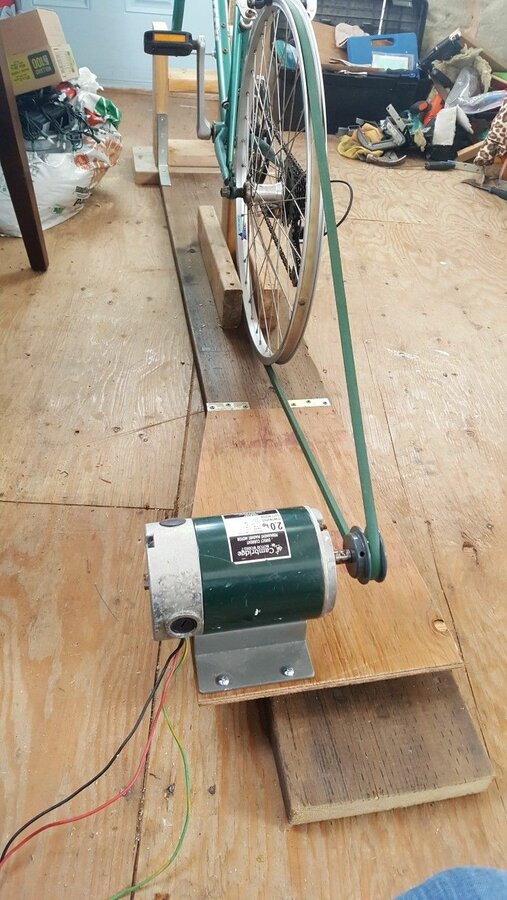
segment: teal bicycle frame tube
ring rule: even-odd
[[[234,150],[237,121],[238,97],[243,65],[248,42],[248,32],[241,28],[240,15],[237,6],[235,6],[231,41],[228,17],[227,0],[212,0],[215,53],[220,104],[220,121],[215,124],[215,150],[221,173],[226,185],[234,181]],[[172,23],[172,30],[182,30],[185,7],[185,0],[174,0]]]
[[[212,0],[213,21],[215,45],[215,52],[219,94],[221,111],[225,109],[223,105],[227,98],[228,87],[230,79],[231,61],[231,44],[229,34],[228,15],[227,11],[226,0]],[[223,121],[223,113],[221,112],[222,119]]]
[[[174,0],[174,3],[172,17],[172,31],[181,31],[182,29],[183,18],[185,6],[185,0]]]
[[[234,39],[232,45],[232,60],[229,84],[227,118],[228,143],[227,150],[227,164],[229,171],[233,177],[233,168],[238,106],[239,89],[248,41],[248,32],[241,29],[239,11],[235,6],[233,29]]]

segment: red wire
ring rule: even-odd
[[[138,766],[134,774],[126,786],[113,797],[91,810],[68,818],[48,823],[32,832],[21,841],[12,847],[0,863],[0,870],[9,858],[37,835],[49,829],[62,825],[71,824],[94,815],[113,804],[127,793],[136,782],[142,770],[153,739],[156,726],[164,705],[170,683],[179,660],[179,653],[174,659],[169,668],[164,684],[159,703],[153,718],[146,742],[144,746]]]

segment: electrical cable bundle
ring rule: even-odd
[[[190,811],[190,785],[189,770],[185,752],[170,721],[165,702],[172,679],[185,660],[188,654],[188,641],[181,639],[176,648],[169,656],[161,669],[137,719],[132,728],[110,759],[100,771],[62,800],[55,803],[38,813],[26,822],[13,834],[4,847],[0,856],[0,873],[7,862],[14,854],[39,834],[49,829],[62,825],[75,823],[94,815],[110,806],[128,793],[138,779],[144,767],[153,739],[157,724],[162,714],[179,751],[184,766],[186,804],[184,820],[179,839],[173,852],[168,860],[154,872],[137,883],[128,886],[113,895],[109,900],[118,900],[135,892],[150,883],[169,867],[176,858],[182,846],[188,826]],[[114,763],[137,731],[148,709],[153,703],[160,684],[162,689],[159,701],[152,718],[148,734],[136,770],[126,785],[112,797],[96,807],[80,814],[48,823],[37,828],[15,844],[18,837],[37,821],[70,801],[99,780]]]
[[[82,148],[84,136],[100,142],[85,117],[72,103],[65,93],[50,87],[22,95],[17,98],[17,106],[23,135],[27,149],[32,152],[59,152],[76,151]]]

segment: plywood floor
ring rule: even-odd
[[[198,708],[189,667],[173,685],[170,708],[191,764],[193,809],[188,837],[176,866],[143,895],[180,897],[387,900],[438,869],[461,864],[503,865],[505,858],[505,600],[507,584],[504,465],[505,297],[506,212],[502,202],[460,184],[460,175],[409,169],[387,172],[333,158],[334,173],[350,178],[356,191],[355,210],[340,232],[366,422],[377,488],[445,618],[452,624],[468,671],[459,682],[485,739],[498,777],[485,795],[288,830],[273,757],[260,705]],[[152,644],[142,583],[141,524],[163,509],[188,513],[192,501],[203,415],[158,192],[132,184],[129,145],[148,143],[151,127],[148,98],[126,94],[116,96],[124,112],[124,158],[80,217],[46,234],[52,267],[46,276],[31,275],[19,240],[0,239],[1,482],[0,717],[0,825],[4,839],[25,819],[95,771],[116,747],[137,714],[154,676],[158,649]],[[166,860],[174,845],[183,810],[183,779],[177,755],[162,733],[151,755],[143,784],[110,810],[71,829],[49,832],[19,853],[0,876],[1,897],[34,896],[46,900],[104,897]],[[335,407],[342,413],[341,374],[326,290],[326,261],[308,334],[310,350]],[[146,735],[146,728],[99,787],[70,804],[73,813],[100,802],[124,783]],[[190,136],[195,100],[180,97],[178,135]]]

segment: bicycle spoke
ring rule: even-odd
[[[303,58],[292,11],[285,0],[274,0],[260,11],[251,33],[239,101],[236,179],[237,186],[249,185],[244,198],[237,201],[238,259],[248,326],[257,351],[266,362],[290,357],[300,339],[307,317],[315,280],[322,235],[322,211],[317,169],[312,184],[318,189],[313,201],[309,179],[315,154],[309,125],[305,67],[315,61]]]

